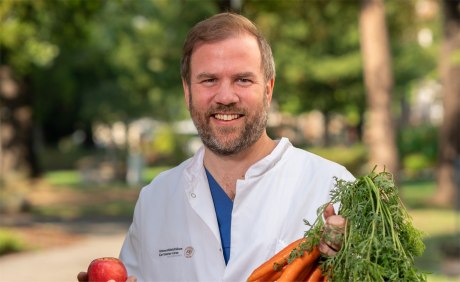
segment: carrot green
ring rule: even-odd
[[[426,281],[426,275],[414,267],[414,258],[423,254],[425,248],[422,238],[422,233],[413,226],[412,221],[398,194],[398,190],[390,173],[386,172],[377,173],[373,170],[370,174],[358,178],[354,181],[345,181],[337,178],[335,187],[331,192],[331,200],[332,204],[341,203],[338,213],[348,220],[343,235],[343,245],[339,252],[334,256],[322,258],[322,271],[327,274],[329,281]],[[309,238],[301,248],[308,250],[319,243],[324,227],[322,216],[325,206],[318,208],[318,217],[314,223],[304,222],[311,228],[305,233],[305,237]],[[292,257],[298,256],[293,251]],[[329,240],[337,240],[337,238],[329,238]]]

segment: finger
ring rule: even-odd
[[[326,219],[333,215],[335,215],[335,213],[333,205],[330,203],[329,203],[324,210],[323,215],[324,213],[324,218]]]
[[[340,250],[342,245],[343,241],[345,226],[345,222],[346,222],[343,218],[336,216],[332,216],[327,220],[329,220],[336,224],[330,224],[326,223],[324,227],[323,226],[322,240],[331,247],[336,250]]]
[[[88,281],[88,277],[86,272],[80,272],[79,274],[78,272],[77,278],[79,282],[84,282]]]
[[[324,239],[323,245],[324,243],[324,247],[326,247],[330,249],[335,252],[337,252],[341,249],[342,245],[342,243],[338,241],[338,242],[331,241],[325,240]]]
[[[327,244],[326,243],[325,241],[321,240],[319,246],[318,245],[318,250],[323,254],[327,256],[335,256],[337,253],[337,251],[332,248],[332,247]]]
[[[338,251],[340,250],[343,242],[343,233],[338,231],[334,229],[335,227],[332,228],[328,226],[324,226],[326,227],[323,229],[323,233],[321,237],[321,241],[326,244],[333,249],[333,250]]]
[[[129,276],[127,280],[125,281],[128,282],[137,282],[137,278],[134,276]]]
[[[345,226],[346,221],[344,217],[337,215],[332,215],[326,218],[326,224],[331,226],[335,226],[340,228],[344,228]]]

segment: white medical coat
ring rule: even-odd
[[[313,223],[317,216],[317,209],[330,199],[329,192],[335,183],[334,177],[349,180],[354,178],[344,167],[303,150],[294,147],[287,138],[281,138],[272,153],[259,161],[249,168],[243,180],[238,180],[232,215],[231,230],[231,250],[229,263],[225,265],[221,245],[221,241],[213,202],[203,164],[204,151],[202,147],[194,156],[173,169],[161,173],[148,185],[142,189],[135,208],[133,220],[126,237],[120,255],[127,268],[129,275],[135,275],[139,282],[144,281],[245,281],[253,270],[291,242],[303,236],[308,227],[304,223],[304,218]]]

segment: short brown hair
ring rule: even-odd
[[[196,24],[189,32],[184,43],[181,64],[181,76],[190,86],[190,65],[191,57],[195,47],[198,43],[217,42],[242,33],[248,33],[256,38],[258,43],[261,55],[261,62],[265,80],[267,81],[275,77],[275,66],[271,48],[267,41],[255,25],[250,20],[243,16],[236,14],[227,12],[215,15]]]

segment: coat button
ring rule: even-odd
[[[192,198],[196,198],[196,194],[195,193],[191,193],[190,195]]]

